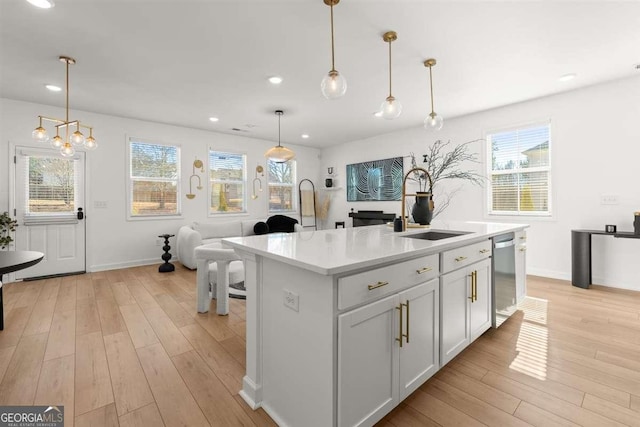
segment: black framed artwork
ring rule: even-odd
[[[403,164],[403,157],[392,158],[365,162],[347,165],[346,170],[347,192],[347,201],[400,201],[402,196]]]

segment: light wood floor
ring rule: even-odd
[[[251,411],[238,395],[244,370],[245,339],[244,301],[231,299],[229,317],[216,316],[214,300],[210,314],[195,314],[195,273],[178,266],[174,274],[158,274],[156,265],[32,282],[5,284],[5,330],[0,333],[0,405],[64,404],[67,426],[158,426],[275,426],[263,410]],[[491,329],[380,422],[378,426],[496,426],[527,425],[640,426],[640,293],[598,287],[587,290],[572,287],[567,282],[529,277],[529,297],[522,309],[496,331]]]

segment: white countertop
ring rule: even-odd
[[[434,221],[430,228],[422,229],[411,229],[405,232],[394,232],[392,226],[382,225],[289,233],[284,233],[228,238],[222,240],[223,244],[237,250],[251,253],[273,259],[324,275],[332,275],[406,259],[433,254],[480,241],[501,234],[521,230],[529,226],[524,224],[516,224],[472,222]],[[411,234],[423,233],[430,230],[435,231],[441,230],[462,231],[471,233],[440,240],[432,241],[402,237]]]

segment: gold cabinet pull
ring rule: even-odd
[[[370,291],[374,289],[379,288],[383,286],[385,286],[389,284],[390,283],[386,281],[382,282],[380,281],[376,283],[378,284],[372,285],[368,285],[368,290]]]
[[[406,338],[406,342],[408,345],[409,341],[409,335],[410,317],[409,319],[410,312],[409,299],[408,301],[407,299],[406,304],[400,304],[403,305],[406,307],[406,334],[402,335]]]
[[[478,300],[478,272],[479,271],[475,270],[473,272],[473,302],[479,301]]]
[[[402,337],[403,339],[403,329],[402,308],[404,304],[400,304],[399,306],[395,307],[399,312],[399,337],[394,340],[399,341],[401,349],[403,345]]]
[[[432,269],[431,267],[426,267],[416,270],[417,275],[418,274],[422,274],[433,270]]]
[[[488,249],[483,249],[479,251],[482,255],[483,254],[490,252],[490,250]]]
[[[520,236],[519,238],[522,240],[526,240],[526,236]]]
[[[470,296],[467,298],[471,300],[471,303],[475,302],[474,301],[474,291],[473,293],[474,287],[474,272],[471,272],[470,276],[469,274],[470,280]]]
[[[521,252],[525,252],[526,250],[526,248],[521,248],[519,249]]]
[[[456,257],[455,260],[456,262],[460,262],[468,258],[465,256],[458,256],[460,257]]]
[[[470,292],[471,296],[467,298],[470,299],[472,303],[476,301],[477,301],[477,271],[474,271],[469,275],[471,280],[470,281],[471,288]]]

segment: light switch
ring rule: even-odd
[[[615,205],[619,204],[618,197],[617,195],[606,194],[602,194],[604,195],[601,195],[601,204],[604,205]]]

